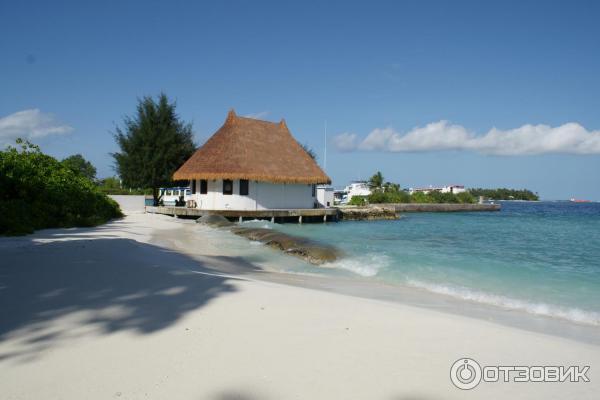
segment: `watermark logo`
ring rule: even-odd
[[[450,370],[450,377],[453,384],[458,388],[464,390],[469,390],[475,388],[480,383],[482,376],[482,370],[480,365],[475,360],[468,358],[462,358],[456,361],[455,361]]]
[[[479,363],[470,358],[461,358],[453,363],[450,370],[450,378],[453,384],[458,388],[462,390],[469,390],[474,388],[482,382],[589,382],[589,378],[587,374],[590,368],[589,366],[488,366],[481,367]]]

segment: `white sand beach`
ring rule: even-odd
[[[270,399],[366,399],[411,400],[475,398],[550,399],[593,399],[600,393],[600,345],[463,315],[400,302],[354,296],[311,287],[309,278],[299,275],[261,280],[262,270],[250,260],[230,255],[208,228],[205,233],[191,239],[184,237],[189,223],[165,216],[143,214],[139,197],[119,198],[127,217],[95,228],[48,230],[24,237],[0,239],[0,397],[4,399],[184,399],[247,400]],[[462,391],[453,386],[449,378],[452,362],[463,357],[471,357],[483,365],[588,365],[590,383],[482,383],[471,391]]]

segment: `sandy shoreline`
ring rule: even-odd
[[[582,340],[598,331],[593,329],[559,335],[548,334],[548,325],[540,326],[535,320],[524,330],[511,316],[486,318],[484,307],[478,319],[462,314],[455,303],[418,305],[424,298],[391,298],[393,291],[356,297],[370,287],[331,284],[326,278],[267,274],[251,260],[229,255],[212,233],[195,237],[192,250],[184,234],[186,224],[167,217],[142,214],[134,205],[124,207],[127,217],[97,228],[43,231],[24,238],[0,238],[1,264],[0,275],[0,390],[4,399],[154,398],[185,399],[393,399],[474,398],[595,398],[600,388],[600,347],[591,340]],[[453,361],[466,355],[485,365],[591,365],[588,383],[483,383],[468,393],[452,386],[448,375]]]

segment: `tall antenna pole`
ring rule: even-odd
[[[324,148],[324,169],[327,170],[327,122],[325,119],[324,130],[324,141],[325,139]]]

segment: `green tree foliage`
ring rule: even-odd
[[[371,194],[365,198],[354,196],[348,204],[361,205],[367,203],[372,204],[395,203],[476,203],[476,198],[471,193],[465,192],[457,194],[449,193],[443,193],[436,191],[432,191],[427,194],[420,192],[416,192],[411,195],[401,189],[400,184],[389,182],[384,182],[384,178],[381,172],[377,171],[369,180],[369,186],[371,190]]]
[[[113,195],[148,195],[152,194],[152,189],[149,188],[145,189],[140,189],[128,188],[122,187],[120,179],[117,177],[107,177],[98,181],[98,189],[103,193]]]
[[[476,203],[477,199],[473,194],[468,191],[455,195],[458,200],[459,203]]]
[[[348,205],[361,206],[363,206],[367,204],[368,203],[367,198],[366,196],[352,196],[352,197],[348,203]]]
[[[381,172],[379,171],[378,171],[369,179],[368,184],[371,190],[381,190],[383,186],[384,182],[384,178]]]
[[[429,195],[422,192],[416,192],[411,195],[410,196],[410,202],[413,203],[431,203],[433,202],[433,198],[429,196]]]
[[[75,173],[87,178],[93,181],[96,177],[96,169],[89,161],[85,160],[81,154],[78,154],[67,157],[60,162],[65,166],[70,169]]]
[[[535,193],[529,190],[525,189],[518,190],[505,188],[491,189],[473,188],[475,189],[469,189],[469,191],[473,196],[477,197],[482,196],[489,199],[500,200],[519,200],[538,201],[540,197]]]
[[[410,202],[410,195],[407,193],[401,190],[400,185],[394,183],[386,182],[382,188],[378,189],[372,190],[372,192],[368,197],[368,202],[373,204],[384,203],[406,203]]]
[[[0,235],[15,235],[31,233],[36,229],[81,226],[95,226],[122,215],[116,202],[99,192],[95,184],[89,179],[75,172],[54,158],[42,153],[38,147],[22,140],[16,140],[20,148],[10,147],[5,151],[0,151]]]
[[[411,195],[403,191],[376,191],[367,197],[370,204],[393,203],[462,203],[467,204],[476,202],[476,198],[467,192],[457,194],[436,192],[436,191],[427,194],[420,192],[416,192]]]
[[[122,128],[117,127],[115,137],[121,151],[113,154],[116,163],[117,171],[125,186],[137,188],[152,188],[154,202],[158,205],[158,188],[172,183],[172,174],[195,152],[191,124],[186,124],[181,121],[175,111],[176,105],[170,102],[165,94],[161,93],[156,101],[150,97],[145,97],[138,102],[137,111],[134,117],[125,117]]]

